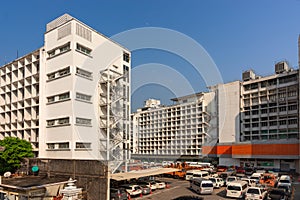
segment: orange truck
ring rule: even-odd
[[[203,168],[201,167],[190,166],[184,162],[182,163],[178,163],[172,164],[167,167],[171,168],[175,168],[180,170],[179,171],[167,173],[166,174],[174,178],[179,178],[184,179],[186,175],[186,171],[190,170],[197,169],[201,170]]]
[[[271,173],[264,173],[260,179],[259,182],[260,184],[265,185],[269,187],[275,187],[276,183],[277,183],[277,179],[276,175],[275,175]]]

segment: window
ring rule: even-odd
[[[65,124],[69,124],[69,118],[67,117],[68,118],[64,118],[58,119],[58,124],[60,125]]]
[[[63,76],[69,74],[70,74],[70,67],[66,67],[68,68],[65,68],[61,70],[58,71],[59,76]]]
[[[69,142],[66,142],[62,143],[58,143],[58,148],[61,149],[69,149]]]
[[[123,61],[128,62],[130,61],[130,57],[129,54],[124,52],[123,55]]]
[[[69,125],[69,117],[64,117],[66,118],[53,119],[45,121],[47,122],[47,127],[63,126]]]
[[[54,126],[55,124],[55,120],[47,120],[47,126]]]
[[[84,118],[78,118],[77,116],[76,120],[76,124],[78,125],[91,126],[92,125],[91,122],[93,120]]]
[[[76,93],[76,99],[90,102],[91,100],[91,95],[87,95],[82,93]]]
[[[59,48],[60,53],[66,52],[66,51],[70,50],[70,44],[66,44],[68,45],[65,45]]]
[[[289,111],[293,110],[297,110],[297,105],[289,105],[288,108]]]
[[[70,92],[67,92],[60,94],[48,97],[47,96],[48,104],[57,103],[65,100],[69,100],[70,98]]]
[[[76,149],[90,149],[91,147],[91,143],[76,142]]]
[[[55,149],[55,144],[53,143],[48,143],[47,146],[48,149]]]
[[[55,97],[53,96],[47,98],[49,104],[50,103],[55,101]]]
[[[52,58],[69,51],[70,49],[70,42],[67,43],[61,46],[55,48],[47,52],[48,54],[48,59]]]
[[[48,76],[48,80],[49,80],[55,79],[55,73],[51,73],[46,76]]]
[[[91,55],[91,52],[92,50],[77,43],[76,47],[76,51],[77,50],[82,53],[87,55]]]
[[[80,76],[84,78],[86,78],[91,80],[93,78],[92,73],[92,72],[87,71],[80,68],[76,67],[76,75]]]
[[[70,97],[70,96],[69,92],[65,93],[59,95],[59,100],[63,100],[71,98]]]
[[[55,50],[51,50],[53,51],[49,51],[48,54],[49,57],[53,57],[55,54]]]
[[[67,67],[54,72],[47,74],[48,80],[46,81],[51,81],[56,79],[61,78],[70,74],[70,66]]]
[[[296,119],[289,119],[288,122],[288,124],[298,124],[298,120]]]
[[[281,120],[283,121],[279,121],[279,125],[286,125],[286,120]]]
[[[288,93],[288,97],[298,96],[297,95],[297,91],[295,90],[293,91],[289,91]]]

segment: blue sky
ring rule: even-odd
[[[200,1],[196,0],[192,1],[169,0],[161,1],[156,0],[148,1],[135,0],[127,1],[108,1],[56,0],[46,1],[34,0],[28,1],[3,1],[0,10],[0,21],[1,27],[0,38],[1,42],[0,49],[0,65],[15,59],[18,51],[19,56],[29,53],[43,45],[43,34],[47,23],[64,13],[68,13],[109,37],[127,30],[144,27],[160,27],[175,30],[192,38],[206,50],[216,64],[222,76],[224,82],[239,80],[243,71],[252,68],[257,74],[265,76],[274,73],[274,63],[284,59],[290,62],[292,67],[298,68],[298,47],[297,42],[300,31],[300,0],[260,0],[244,1],[230,0],[218,1],[214,0]],[[172,67],[188,79],[195,92],[206,90],[206,86],[201,76],[194,71],[190,63],[182,58],[171,53],[153,49],[144,49],[132,53],[132,68],[147,63],[160,63]],[[143,105],[143,101],[147,98],[157,98],[166,104],[170,103],[169,98],[173,98],[174,94],[166,87],[153,84],[144,86],[135,91],[132,97],[133,110]],[[139,77],[131,77],[134,79]]]

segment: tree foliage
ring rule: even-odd
[[[7,171],[14,172],[21,166],[21,161],[25,158],[33,157],[34,155],[32,151],[32,147],[30,143],[30,142],[18,138],[12,137],[7,137],[2,140],[0,140],[0,147],[4,147],[4,151],[0,151],[0,172],[1,174]]]

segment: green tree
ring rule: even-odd
[[[7,171],[14,172],[21,166],[21,161],[25,158],[29,158],[34,156],[30,142],[18,138],[12,137],[7,137],[2,140],[0,140],[0,146],[5,148],[3,149],[5,150],[1,151],[0,152],[0,173],[2,174]]]

